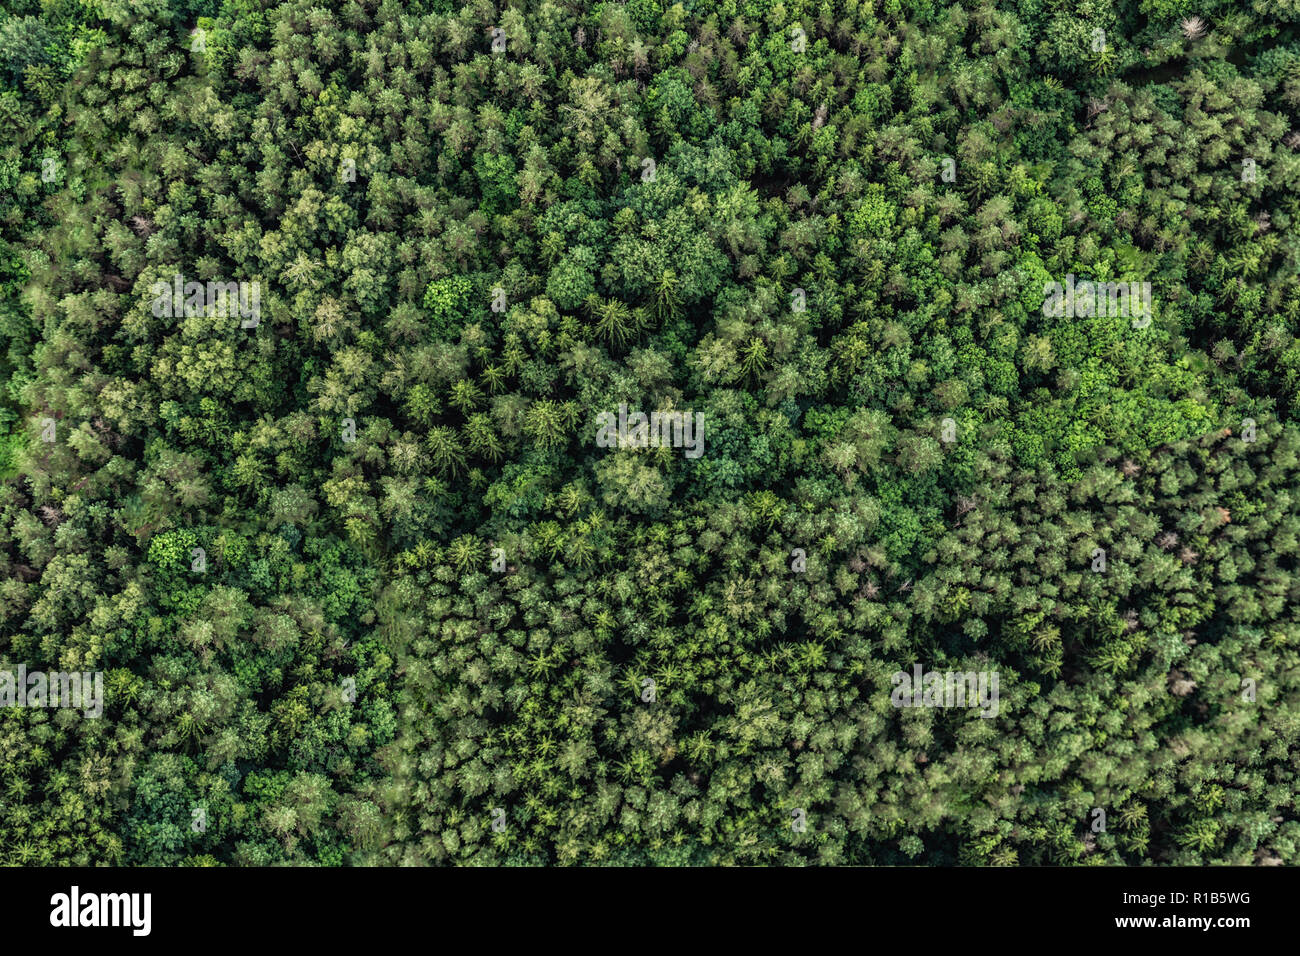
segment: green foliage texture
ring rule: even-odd
[[[37,707],[0,709],[0,863],[137,865],[1300,864],[1300,5],[1293,0],[728,0],[494,3],[489,0],[8,0],[0,23],[0,667],[104,673],[104,715]],[[892,706],[890,675],[914,666],[1000,674],[1000,712]],[[598,447],[596,416],[620,407],[701,412],[704,449]],[[154,315],[151,286],[174,276],[260,283],[260,318]],[[1045,316],[1043,288],[1066,277],[1151,283],[1153,318]]]

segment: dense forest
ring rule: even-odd
[[[36,704],[0,707],[0,863],[167,865],[1121,865],[1300,862],[1300,0],[528,0],[0,0],[0,670],[102,673],[102,714]],[[896,704],[894,677],[914,670],[995,673],[997,712]],[[1147,291],[1121,308],[1083,288],[1120,283]],[[636,435],[636,415],[674,414],[676,430]]]

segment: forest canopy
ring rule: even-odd
[[[0,692],[0,863],[39,865],[1300,864],[1300,4],[1292,0],[752,0],[494,3],[483,0],[3,0],[0,40],[0,672],[101,675],[102,714]],[[998,706],[979,710],[896,692],[913,671],[993,676]]]

